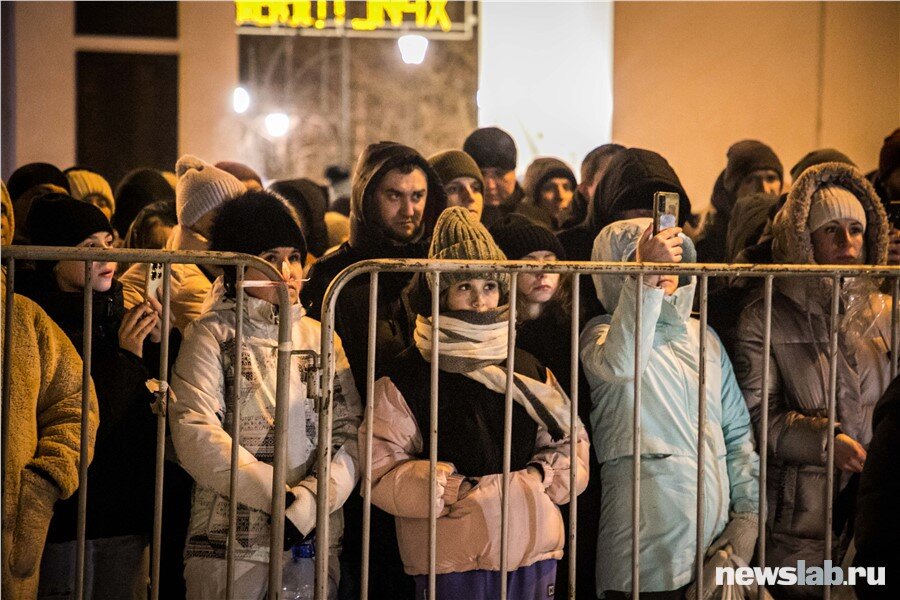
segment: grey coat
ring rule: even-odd
[[[809,566],[822,564],[824,553],[826,485],[826,444],[828,433],[829,327],[831,280],[814,277],[776,279],[772,310],[768,421],[767,540],[766,563],[771,566],[796,566],[797,560],[806,560]],[[857,280],[843,285],[837,363],[837,422],[842,431],[866,447],[872,436],[871,419],[873,407],[889,383],[890,298],[877,293],[877,284]],[[773,252],[776,263],[814,264],[812,244],[807,222],[812,193],[822,184],[835,183],[851,189],[861,201],[866,212],[866,263],[885,264],[888,226],[884,210],[872,187],[855,168],[828,162],[803,173],[773,223]],[[762,297],[753,299],[741,315],[733,364],[760,441],[764,312]],[[820,588],[799,586],[785,589],[787,595],[805,597],[822,593]],[[847,474],[835,473],[835,495],[847,484]],[[833,556],[834,562],[840,561],[840,549]],[[835,544],[842,543],[841,536],[834,536]]]

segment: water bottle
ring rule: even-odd
[[[287,600],[313,600],[315,592],[315,540],[314,538],[295,545],[291,549],[291,560],[284,564],[282,575],[282,599]]]

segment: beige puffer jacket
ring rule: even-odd
[[[769,388],[767,514],[767,565],[796,567],[797,560],[806,560],[809,566],[822,564],[824,555],[826,472],[826,443],[828,434],[829,322],[832,284],[830,278],[776,278],[772,306]],[[890,298],[877,293],[877,283],[856,280],[843,286],[840,318],[836,416],[842,431],[866,447],[872,437],[871,419],[873,407],[889,383]],[[860,200],[866,212],[867,225],[864,244],[868,264],[886,264],[888,226],[885,211],[874,190],[857,169],[836,163],[828,163],[808,169],[797,181],[773,223],[775,263],[814,264],[813,247],[807,221],[813,191],[825,184],[838,184],[852,191]],[[763,347],[764,301],[758,296],[743,311],[738,329],[734,362],[735,371],[760,440]],[[821,588],[798,586],[784,589],[787,596],[802,597],[821,595]],[[848,473],[835,472],[835,496],[847,484]],[[844,540],[835,535],[835,565],[840,559]]]

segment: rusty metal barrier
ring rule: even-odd
[[[81,431],[82,440],[88,425],[88,396],[86,392],[90,384],[92,349],[92,261],[101,261],[163,264],[162,332],[159,380],[161,384],[157,400],[156,463],[150,582],[150,600],[158,600],[159,594],[166,414],[168,395],[168,370],[171,275],[171,264],[236,266],[238,286],[235,342],[235,364],[240,365],[241,338],[244,270],[251,266],[275,282],[280,307],[278,356],[277,361],[274,473],[270,554],[281,558],[284,532],[286,453],[286,432],[288,425],[289,372],[291,351],[291,305],[286,285],[278,269],[260,258],[240,253],[24,246],[4,246],[1,252],[8,271],[3,329],[8,332],[12,321],[16,261],[83,261],[85,265],[83,369]],[[81,444],[80,450],[75,581],[76,599],[83,599],[84,583],[88,453],[87,444]],[[234,562],[237,502],[233,491],[237,484],[237,457],[239,443],[232,446],[227,556],[227,599],[233,598]],[[7,453],[10,382],[8,369],[11,356],[10,335],[5,335],[3,351],[2,429],[2,453],[4,473]],[[282,571],[280,561],[270,561],[268,598],[280,597]],[[240,428],[238,397],[240,378],[236,376],[233,402],[236,412],[230,437],[239,440]]]
[[[897,376],[900,342],[900,267],[874,266],[780,265],[623,263],[619,262],[455,261],[378,259],[362,261],[343,270],[329,285],[322,304],[322,400],[319,418],[316,575],[316,599],[328,598],[328,499],[333,383],[335,372],[334,334],[336,301],[342,289],[354,278],[369,273],[369,331],[366,378],[365,447],[360,449],[367,465],[362,475],[363,510],[361,598],[368,599],[372,479],[371,475],[376,316],[379,272],[434,273],[432,286],[433,342],[431,362],[431,434],[429,451],[431,494],[429,538],[429,599],[435,600],[436,554],[436,493],[438,370],[438,293],[440,274],[463,272],[482,273],[487,271],[511,274],[508,361],[512,365],[515,342],[515,296],[517,273],[539,271],[573,276],[573,304],[571,324],[572,355],[570,452],[576,456],[579,341],[578,302],[581,275],[624,274],[636,277],[639,287],[645,275],[665,273],[699,277],[700,328],[698,438],[698,477],[696,547],[696,595],[703,598],[704,520],[703,491],[706,408],[705,404],[708,286],[709,277],[762,278],[764,299],[763,380],[761,391],[761,437],[757,445],[760,457],[758,554],[760,564],[765,564],[765,542],[768,415],[773,281],[775,277],[823,277],[832,279],[830,365],[828,400],[829,437],[827,447],[828,478],[825,521],[825,560],[830,559],[833,474],[837,359],[837,320],[841,278],[858,277],[890,278],[892,282],[890,377]],[[509,524],[508,499],[512,397],[512,368],[508,369],[506,386],[501,529],[501,570],[507,574]],[[640,596],[639,532],[641,460],[634,460],[632,478],[632,593],[635,600]],[[572,494],[577,473],[577,460],[570,469],[569,569],[568,598],[576,598],[577,495]],[[634,383],[633,454],[640,457],[641,423],[641,379],[636,377]],[[635,295],[635,373],[640,369],[642,294]],[[506,576],[501,580],[501,599],[507,600]],[[825,599],[829,599],[830,587],[825,587]],[[759,586],[760,599],[765,589]]]

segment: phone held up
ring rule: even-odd
[[[653,215],[653,234],[656,235],[661,231],[670,228],[677,227],[679,214],[680,195],[676,192],[663,192],[659,191],[654,194]]]
[[[158,300],[160,299],[163,276],[163,263],[149,263],[145,284],[145,299],[152,297]]]

